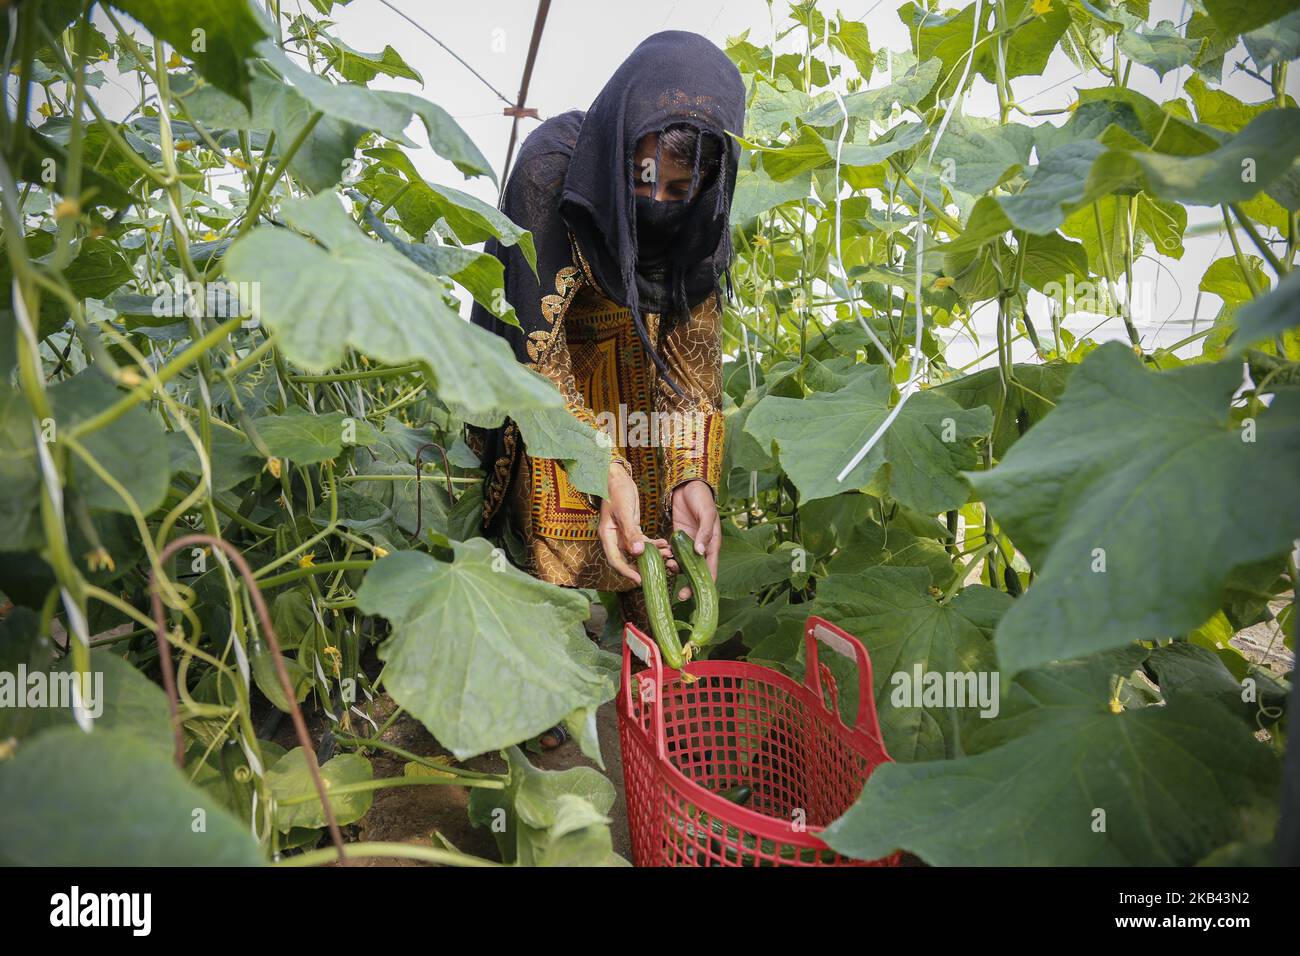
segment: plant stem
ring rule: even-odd
[[[404,843],[380,842],[346,843],[342,852],[347,859],[394,858],[409,859],[430,863],[453,866],[494,867],[501,865],[491,861],[447,850]],[[338,852],[334,847],[310,851],[275,862],[276,867],[309,867],[338,861]]]

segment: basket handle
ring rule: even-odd
[[[629,715],[636,712],[634,695],[642,684],[640,678],[634,683],[631,671],[633,655],[646,665],[652,676],[644,679],[652,680],[657,695],[641,701],[643,707],[649,708],[651,719],[651,732],[654,737],[657,756],[662,759],[666,757],[666,738],[663,714],[657,691],[663,687],[663,665],[657,644],[632,623],[627,622],[624,631],[622,670],[622,690],[625,696],[625,708]]]
[[[819,656],[819,645],[824,644],[831,650],[857,663],[859,688],[857,713],[853,729],[866,734],[877,741],[881,740],[876,708],[874,704],[872,664],[866,650],[858,639],[821,617],[810,614],[805,623],[806,650],[805,683],[816,696],[817,701],[824,703]],[[843,724],[837,701],[834,716]]]

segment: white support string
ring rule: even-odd
[[[849,125],[849,115],[843,98],[836,86],[831,85],[831,90],[841,111],[843,120],[836,146],[835,165],[833,182],[835,190],[835,222],[834,226],[836,257],[836,261],[848,298],[851,313],[861,326],[870,341],[878,350],[892,369],[895,364],[893,357],[858,309],[857,300],[843,262],[842,245],[840,182],[840,175],[842,151]],[[823,42],[829,53],[829,18],[825,18]]]
[[[918,390],[922,375],[929,363],[921,351],[923,324],[922,289],[922,270],[924,246],[924,191],[928,177],[918,186],[915,270],[915,292],[916,322],[915,337],[911,355],[911,369],[907,380],[901,388],[899,400],[881,424],[837,476],[837,482],[843,482],[885,435],[912,394]],[[931,145],[926,161],[931,162],[951,116],[959,101],[970,71],[978,37],[982,8],[982,0],[976,0],[971,46],[956,93],[945,112]],[[836,195],[837,232],[839,215],[839,199]]]

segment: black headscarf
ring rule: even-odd
[[[644,40],[613,75],[584,116],[560,196],[560,211],[606,295],[630,309],[642,341],[664,377],[672,381],[646,334],[642,311],[661,313],[669,326],[718,289],[719,275],[729,276],[731,249],[728,222],[740,147],[727,133],[743,131],[745,91],[738,69],[711,41],[697,34],[666,30]],[[693,127],[697,132],[692,188],[700,182],[700,156],[704,135],[716,138],[720,145],[720,168],[685,207],[678,231],[665,256],[652,257],[639,250],[634,158],[638,142],[646,135],[682,125]],[[657,154],[654,170],[661,168]]]

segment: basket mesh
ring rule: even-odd
[[[874,766],[888,757],[863,752],[844,726],[813,705],[810,691],[765,668],[737,662],[700,662],[689,669],[699,679],[687,684],[676,671],[664,671],[664,687],[656,688],[650,670],[634,674],[630,713],[620,707],[620,730],[634,859],[638,865],[699,866],[864,866],[897,864],[897,854],[877,862],[846,859],[827,848],[816,833],[851,807]],[[738,812],[709,814],[698,803],[699,787],[714,793],[739,784],[751,786],[754,793],[746,808],[769,818],[761,828]],[[653,719],[656,696],[662,703],[667,766],[657,757]]]

